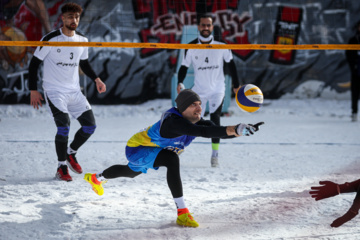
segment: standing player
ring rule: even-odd
[[[29,67],[29,87],[31,92],[30,99],[30,103],[33,107],[38,109],[42,104],[43,97],[37,90],[37,74],[40,63],[44,61],[43,80],[44,97],[51,112],[57,127],[57,132],[55,138],[55,144],[58,161],[58,167],[56,175],[56,179],[67,181],[73,181],[68,172],[68,165],[74,173],[82,174],[82,169],[75,156],[78,150],[94,132],[96,127],[95,119],[90,105],[86,98],[81,91],[79,81],[79,65],[85,74],[95,81],[98,93],[102,93],[106,91],[106,86],[95,73],[88,62],[88,47],[52,47],[37,47]],[[87,42],[88,39],[75,31],[78,26],[82,9],[78,4],[72,3],[67,3],[61,8],[62,14],[63,27],[48,34],[43,37],[41,41],[58,42]],[[82,126],[76,133],[72,142],[68,148],[68,137],[70,126],[70,120],[69,115],[77,119]]]
[[[220,124],[220,119],[225,92],[224,61],[228,63],[235,94],[239,88],[239,83],[236,68],[231,51],[227,49],[213,49],[209,50],[199,49],[189,49],[185,51],[183,61],[178,73],[178,81],[177,92],[179,93],[183,87],[183,82],[186,76],[188,68],[192,63],[194,70],[194,87],[191,89],[196,92],[200,97],[202,102],[202,116],[204,116],[207,102],[209,103],[210,120],[219,126]],[[214,26],[213,25],[213,20],[211,15],[201,15],[198,20],[198,29],[200,34],[198,38],[189,43],[194,44],[225,44],[214,40],[212,34]],[[212,146],[211,167],[218,167],[218,153],[220,141],[220,138],[212,138]]]
[[[178,214],[177,224],[182,226],[195,227],[199,226],[190,213],[184,202],[182,183],[180,175],[180,169],[179,154],[198,136],[209,138],[213,137],[226,138],[230,138],[242,136],[248,136],[259,130],[259,127],[263,122],[258,123],[254,125],[242,124],[231,126],[215,126],[211,121],[207,121],[201,118],[201,102],[200,98],[195,92],[190,89],[186,89],[179,93],[176,99],[177,108],[172,108],[166,111],[158,122],[132,136],[127,143],[126,150],[126,156],[129,162],[127,165],[114,165],[97,174],[86,173],[84,179],[92,185],[93,189],[99,196],[105,192],[101,184],[109,179],[121,177],[133,178],[143,173],[147,173],[147,169],[157,169],[161,167],[167,167],[167,182],[176,205]]]

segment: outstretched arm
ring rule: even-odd
[[[335,196],[341,193],[357,192],[359,188],[360,184],[360,179],[357,180],[349,183],[347,182],[343,184],[339,184],[329,181],[320,181],[319,183],[321,186],[310,187],[312,191],[309,192],[312,198],[314,198],[316,201]]]
[[[170,117],[163,121],[160,131],[161,136],[167,138],[171,138],[178,137],[184,135],[200,137],[211,138],[215,137],[222,138],[227,138],[243,136],[248,136],[259,130],[259,126],[263,124],[263,122],[258,123],[254,125],[249,124],[240,124],[232,126],[218,126],[209,124],[207,123],[211,121],[200,120],[196,125],[183,118],[174,117]]]
[[[321,186],[314,187],[310,188],[314,191],[310,191],[311,197],[315,198],[316,201],[335,196],[341,193],[357,192],[356,196],[350,209],[342,216],[333,221],[330,227],[339,227],[352,219],[357,215],[360,208],[360,179],[349,183],[340,184],[340,185],[330,181],[321,181],[319,182]]]

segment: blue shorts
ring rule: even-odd
[[[132,147],[126,146],[126,156],[129,162],[128,164],[129,168],[135,172],[138,172],[147,173],[147,170],[150,169],[158,170],[158,167],[153,167],[154,163],[157,156],[162,149],[163,148],[153,147],[146,147],[142,146],[136,147]]]

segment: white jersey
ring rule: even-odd
[[[35,51],[34,56],[43,61],[44,65],[43,76],[43,87],[44,91],[59,91],[65,93],[75,92],[80,90],[79,75],[79,61],[88,59],[88,47],[68,47],[46,46],[38,46]],[[88,42],[88,39],[77,32],[71,37],[64,35],[60,29],[58,29],[49,33],[42,38],[42,41],[57,42]]]
[[[182,65],[189,67],[192,63],[194,70],[194,87],[191,89],[201,96],[208,96],[212,94],[219,93],[225,93],[225,78],[223,68],[224,62],[230,62],[233,58],[232,54],[230,49],[189,49],[185,50]],[[213,40],[209,44],[226,44],[221,42],[220,42]],[[198,38],[190,43],[201,44],[200,40]]]

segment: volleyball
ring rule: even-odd
[[[263,102],[263,94],[261,90],[256,86],[252,84],[246,84],[240,88],[236,94],[236,102],[240,109],[246,112],[250,113],[255,112],[260,109],[261,106]]]

